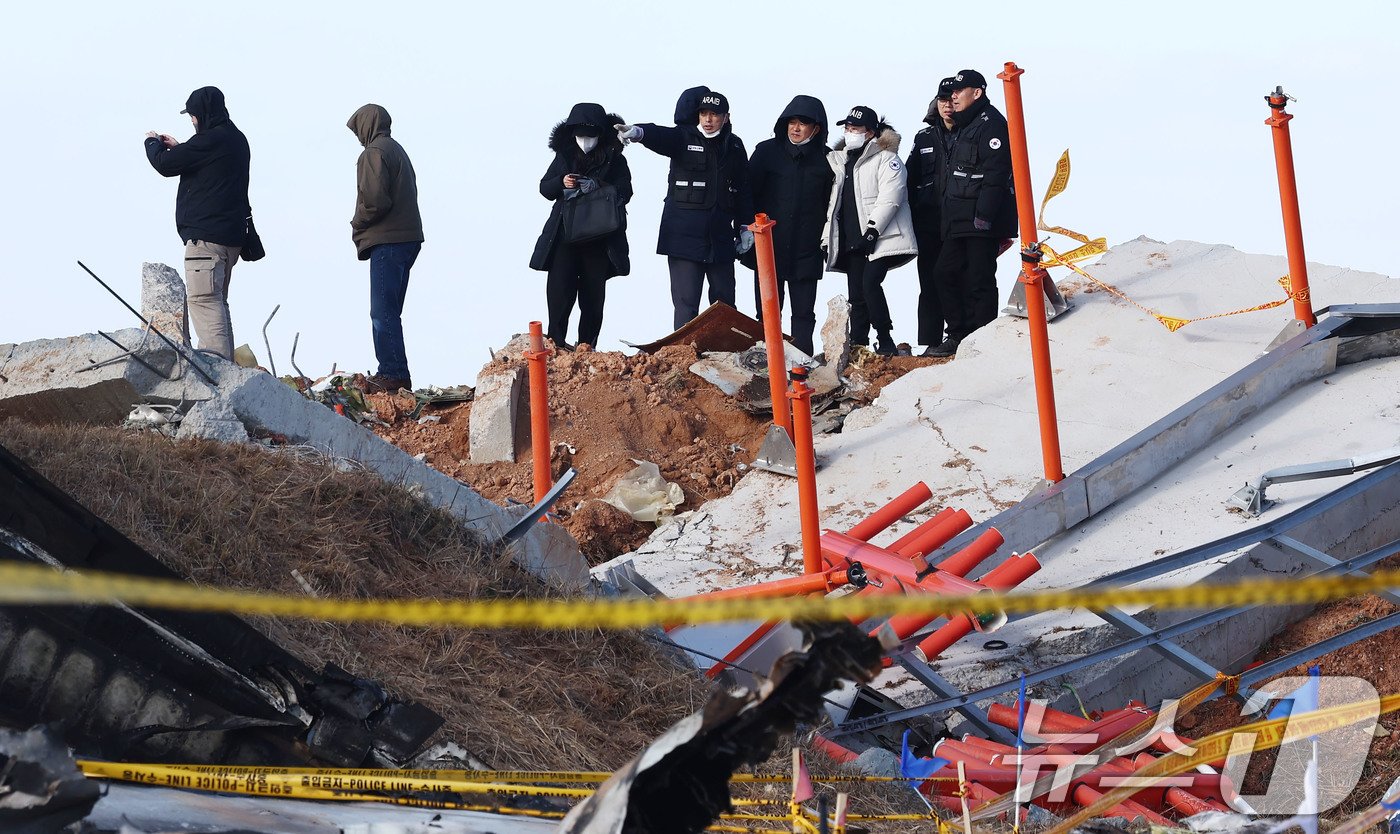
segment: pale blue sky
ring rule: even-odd
[[[1040,197],[1060,150],[1072,149],[1072,186],[1052,205],[1049,221],[1116,242],[1138,236],[1226,243],[1252,252],[1284,252],[1264,94],[1278,84],[1297,97],[1292,127],[1309,260],[1388,273],[1397,117],[1391,69],[1397,14],[1384,3],[798,3],[526,2],[490,4],[244,2],[237,4],[27,4],[7,10],[0,62],[11,126],[2,141],[10,164],[0,216],[4,247],[0,343],[66,336],[135,322],[73,263],[80,258],[135,303],[142,260],[180,264],[182,248],[173,227],[174,184],[151,171],[140,144],[147,129],[188,136],[182,102],[196,86],[219,85],[253,148],[252,201],[269,256],[236,268],[231,294],[236,339],[264,355],[260,327],[275,304],[283,305],[270,331],[279,371],[287,372],[292,335],[301,331],[298,365],[317,376],[332,366],[371,371],[366,264],[357,261],[349,236],[358,143],[343,124],[366,101],[386,106],[418,172],[427,241],[413,276],[405,313],[408,350],[416,384],[472,383],[488,352],[544,314],[544,276],[526,267],[549,206],[536,187],[549,161],[546,134],[576,101],[596,101],[634,121],[668,122],[679,91],[703,83],[730,96],[736,132],[749,148],[770,135],[775,115],[797,92],[821,97],[833,122],[853,104],[875,106],[910,142],[939,78],[968,66],[993,77],[1009,59],[1021,65],[1036,198]],[[633,274],[610,282],[602,349],[667,333],[671,315],[665,261],[654,253],[666,161],[639,147],[628,149],[636,191],[630,214]],[[917,277],[912,263],[889,276],[897,340],[914,340]],[[751,273],[740,267],[739,307],[752,314]],[[844,276],[824,278],[819,303],[844,289]],[[1009,288],[1016,266],[1004,259],[999,280]],[[1002,106],[1000,82],[992,80],[991,99]],[[1349,301],[1315,293],[1318,304]]]

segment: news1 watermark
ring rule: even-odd
[[[1019,801],[1042,797],[1049,802],[1072,802],[1071,791],[1084,785],[1100,793],[1122,787],[1164,790],[1173,788],[1218,797],[1236,811],[1260,815],[1285,815],[1326,812],[1346,799],[1361,778],[1380,715],[1380,697],[1371,683],[1359,677],[1303,675],[1275,679],[1254,693],[1241,709],[1241,720],[1252,723],[1271,718],[1287,718],[1279,744],[1263,744],[1258,732],[1236,732],[1229,737],[1228,747],[1213,763],[1225,762],[1220,770],[1207,761],[1179,774],[1163,776],[1135,775],[1148,760],[1131,761],[1143,753],[1197,756],[1199,741],[1183,739],[1176,731],[1178,699],[1164,701],[1149,729],[1125,741],[1093,732],[1056,732],[1046,718],[1045,701],[1027,703],[1023,736],[1027,750],[1020,757]],[[1262,793],[1240,794],[1254,754],[1272,747],[1279,749]],[[1331,720],[1318,732],[1318,722],[1305,719],[1308,713],[1349,705],[1344,721]],[[1082,753],[1055,752],[1069,746],[1082,751],[1087,744],[1096,752]],[[1005,754],[1002,765],[1015,764],[1015,754]],[[1150,711],[1141,709],[1144,720]]]

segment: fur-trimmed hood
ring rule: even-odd
[[[574,106],[566,119],[557,123],[551,131],[548,141],[548,148],[554,152],[577,150],[574,138],[576,128],[585,125],[596,128],[599,134],[599,142],[598,149],[611,148],[622,149],[622,142],[618,139],[614,126],[627,123],[620,115],[608,112],[600,105],[592,103],[579,103]]]
[[[886,150],[897,154],[902,139],[901,135],[888,125],[883,125],[873,144],[879,150]],[[844,132],[831,150],[840,151],[845,150]],[[872,144],[866,144],[865,149],[871,148]]]

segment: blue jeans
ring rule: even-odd
[[[410,378],[405,348],[401,316],[409,280],[410,271],[421,249],[421,242],[377,244],[370,251],[370,308],[373,342],[380,375],[400,379]]]

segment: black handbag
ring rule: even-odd
[[[240,258],[245,261],[256,261],[265,257],[265,249],[254,224],[251,214],[246,218],[245,235]]]
[[[615,187],[611,185],[603,185],[590,192],[581,194],[566,203],[565,233],[567,242],[574,244],[595,240],[614,233],[622,228],[624,208]]]

